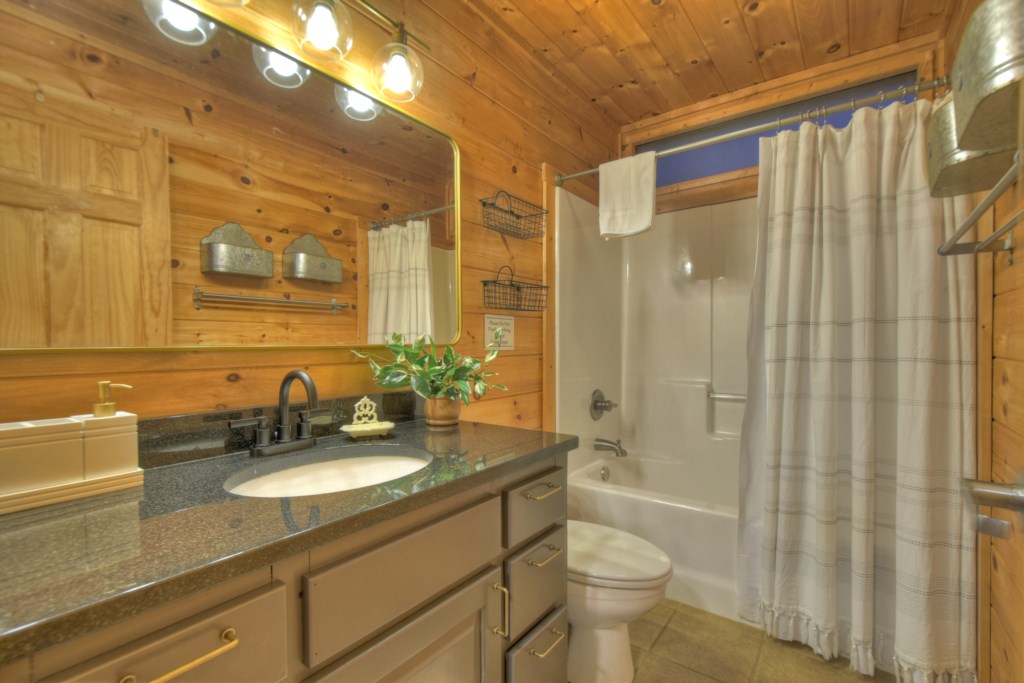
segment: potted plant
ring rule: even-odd
[[[468,405],[472,397],[480,398],[490,389],[508,390],[505,386],[489,381],[497,373],[484,369],[498,355],[502,331],[499,327],[492,341],[485,346],[486,354],[482,360],[459,354],[449,345],[444,346],[440,355],[430,335],[421,335],[412,344],[406,345],[403,334],[395,333],[386,347],[394,357],[390,361],[377,357],[381,362],[377,362],[372,354],[353,350],[356,355],[367,359],[374,374],[374,381],[383,388],[398,388],[411,387],[414,392],[426,400],[425,409],[427,425],[454,425],[458,422],[461,403]]]

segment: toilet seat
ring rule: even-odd
[[[642,589],[659,587],[668,582],[672,574],[672,564],[667,555],[656,546],[641,538],[623,531],[600,525],[569,519],[568,524],[568,547],[567,568],[569,581],[595,586],[622,589]]]

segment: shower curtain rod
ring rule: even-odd
[[[917,94],[921,92],[948,86],[950,80],[946,77],[941,77],[927,82],[916,84],[912,87],[902,86],[900,88],[881,92],[875,95],[852,100],[847,104],[822,107],[767,123],[754,126],[656,152],[656,158],[671,156],[763,132],[777,131],[783,126],[821,118],[848,109],[853,110],[860,107],[872,104],[880,104],[897,99],[901,99],[909,93]],[[567,175],[556,174],[556,186],[561,187],[565,181],[598,174],[599,166],[587,170]]]
[[[407,220],[413,220],[430,216],[446,212],[454,208],[454,203],[437,208],[411,213],[404,216],[394,218],[371,222],[371,230],[379,230],[392,224]]]

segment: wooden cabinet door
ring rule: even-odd
[[[168,155],[165,135],[107,111],[86,118],[78,107],[41,88],[34,92],[17,88],[18,79],[0,78],[0,299],[6,303],[0,322],[0,347],[133,346],[163,346],[169,342],[170,300],[170,253]]]
[[[440,681],[479,682],[502,681],[502,653],[503,639],[494,630],[501,625],[502,613],[501,594],[493,586],[501,581],[501,569],[492,568],[386,633],[309,678],[306,683],[364,683],[368,681],[403,683],[436,683]]]

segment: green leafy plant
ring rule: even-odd
[[[485,370],[486,366],[498,356],[502,332],[500,328],[495,333],[494,339],[485,346],[486,354],[482,360],[456,353],[450,345],[444,346],[439,355],[433,340],[429,335],[421,335],[411,344],[406,344],[403,334],[395,333],[386,347],[394,357],[389,361],[369,353],[352,350],[356,355],[367,359],[374,374],[374,381],[383,388],[398,388],[411,387],[414,392],[425,398],[446,398],[463,401],[467,406],[472,397],[481,397],[490,389],[508,390],[506,386],[494,383],[489,379],[498,373]]]

